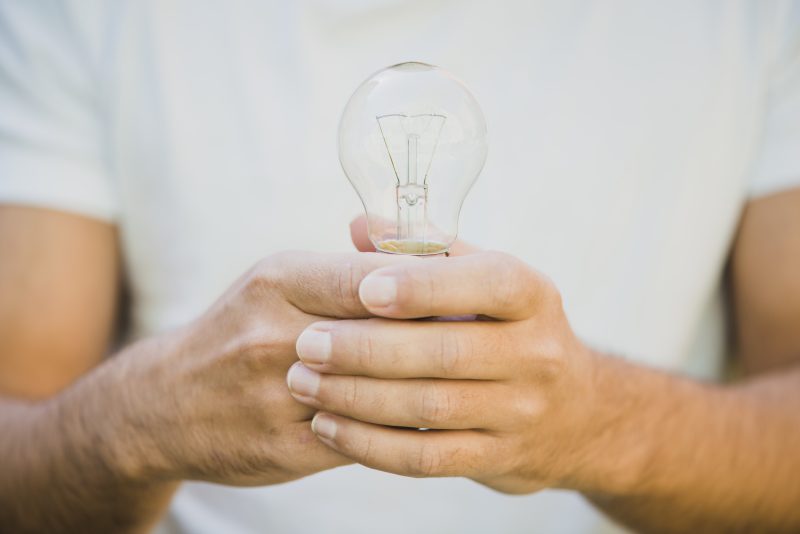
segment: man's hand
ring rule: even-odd
[[[111,462],[122,461],[122,472],[135,479],[197,479],[236,485],[262,485],[286,481],[350,462],[318,441],[311,432],[309,421],[314,411],[292,400],[285,383],[286,370],[296,360],[295,339],[306,326],[325,317],[364,317],[369,315],[356,294],[360,280],[373,268],[402,260],[381,255],[284,253],[266,258],[244,276],[202,317],[178,332],[143,342],[137,358],[127,358],[123,367],[112,363],[95,379],[104,386],[94,392],[105,406],[116,402],[117,410],[111,410],[112,424],[103,426],[111,435],[103,441],[113,444]],[[102,375],[112,375],[105,382]]]
[[[547,485],[578,490],[606,512],[638,530],[665,532],[796,532],[800,527],[800,487],[796,474],[800,468],[800,368],[798,358],[796,268],[800,263],[795,237],[800,234],[800,189],[754,202],[747,211],[733,256],[734,300],[750,306],[737,311],[750,359],[778,357],[786,366],[759,377],[728,385],[703,383],[639,366],[589,350],[575,338],[563,313],[558,293],[548,280],[510,256],[484,252],[459,258],[418,260],[378,269],[362,280],[359,296],[367,309],[380,318],[319,322],[308,327],[298,339],[297,350],[302,362],[291,367],[288,378],[294,398],[320,411],[311,425],[322,442],[361,464],[410,476],[465,476],[507,493],[531,492]],[[439,322],[408,319],[479,314],[478,321]],[[771,235],[764,228],[782,228]]]
[[[595,411],[594,354],[576,339],[563,313],[559,293],[547,278],[507,254],[488,252],[453,258],[424,259],[380,268],[363,279],[359,294],[366,308],[381,319],[318,322],[308,327],[298,339],[297,351],[302,361],[291,368],[288,379],[294,398],[321,412],[314,418],[313,429],[325,444],[362,464],[390,472],[414,476],[465,476],[507,493],[526,493],[545,487],[569,485],[578,474],[602,428]],[[401,321],[394,320],[477,313],[483,320],[464,322]]]
[[[309,428],[313,411],[292,399],[285,384],[286,371],[296,359],[295,339],[306,326],[325,318],[370,316],[356,293],[362,278],[374,268],[402,262],[406,259],[376,254],[342,254],[280,253],[262,261],[237,281],[204,315],[183,328],[135,343],[90,371],[65,390],[42,401],[30,403],[0,398],[0,455],[7,461],[0,482],[0,525],[15,532],[71,531],[138,532],[153,526],[181,479],[203,480],[236,485],[268,485],[293,479],[352,461],[318,441]],[[7,365],[34,384],[36,375],[24,376],[22,366]],[[69,381],[63,374],[50,389]]]

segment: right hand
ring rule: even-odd
[[[142,342],[131,348],[136,354],[122,354],[123,361],[106,368],[117,368],[116,377],[102,389],[113,399],[98,398],[98,402],[119,402],[105,413],[115,431],[107,441],[114,441],[114,457],[124,463],[122,470],[136,480],[202,480],[235,485],[264,485],[286,481],[352,462],[322,444],[310,430],[310,420],[315,411],[296,402],[290,395],[286,383],[287,370],[297,359],[294,342],[305,327],[323,318],[361,318],[370,316],[359,300],[358,289],[361,279],[376,268],[407,259],[381,254],[320,254],[289,252],[267,257],[237,281],[204,315],[181,330]]]

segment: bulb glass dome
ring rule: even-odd
[[[360,197],[367,215],[370,239],[378,251],[421,255],[445,253],[457,236],[459,214],[465,197],[481,171],[487,155],[487,132],[483,114],[476,100],[463,83],[441,68],[423,63],[411,62],[396,65],[377,72],[358,87],[345,107],[339,127],[339,157],[344,171]]]

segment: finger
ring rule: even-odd
[[[490,421],[494,425],[501,424],[503,419],[504,384],[496,382],[465,380],[410,379],[402,380],[384,380],[369,377],[319,374],[298,362],[288,371],[287,380],[290,390],[297,400],[312,407],[367,422],[392,426],[443,429],[464,429],[487,428]]]
[[[305,329],[297,339],[296,350],[301,360],[312,369],[325,373],[369,376],[377,378],[435,378],[495,380],[513,377],[518,368],[515,358],[522,350],[514,346],[514,341],[520,337],[517,333],[523,323],[479,322],[440,322],[398,321],[383,319],[318,321]],[[510,355],[499,358],[499,354]]]
[[[360,297],[366,308],[375,315],[391,318],[413,318],[448,315],[481,314],[500,319],[524,319],[532,316],[539,305],[558,299],[558,295],[549,280],[512,256],[496,252],[483,252],[455,258],[432,258],[413,263],[399,264],[377,269],[364,278],[359,288]]]
[[[341,466],[352,464],[353,460],[327,445],[312,431],[310,418],[302,423],[293,423],[280,427],[280,440],[292,446],[292,454],[280,459],[286,469],[276,469],[275,447],[268,444],[263,440],[255,439],[242,439],[235,445],[235,451],[229,449],[222,451],[210,466],[211,470],[204,470],[202,478],[207,481],[222,484],[241,486],[263,486],[267,475],[273,482],[287,482],[311,474]],[[225,465],[236,466],[228,469],[219,469]],[[268,439],[276,439],[271,434]],[[192,473],[187,476],[196,475]]]
[[[350,223],[349,227],[350,229],[351,239],[356,249],[362,252],[375,252],[375,248],[368,236],[368,228],[366,216],[361,215],[353,219]]]
[[[300,466],[302,472],[315,473],[320,471],[353,463],[351,459],[328,447],[318,447],[319,440],[316,434],[311,430],[311,421],[308,419],[302,422],[292,423],[286,426],[287,437],[287,442],[297,444],[305,448],[305,453],[298,460],[304,465]],[[259,485],[263,484],[263,478],[262,480]]]
[[[321,412],[312,421],[312,429],[321,441],[333,449],[361,464],[374,469],[411,477],[428,477],[461,476],[476,478],[484,471],[484,466],[490,457],[489,452],[493,441],[489,435],[469,430],[427,431],[391,428],[372,424]]]
[[[304,252],[285,252],[269,256],[262,261],[244,278],[250,286],[251,292],[258,299],[268,299],[277,291],[290,303],[305,313],[326,317],[349,318],[366,317],[371,315],[361,302],[358,293],[360,283],[366,275],[378,268],[421,260],[411,257],[372,253],[368,254],[351,253],[341,254],[327,254]]]
[[[450,256],[462,256],[477,253],[482,251],[482,249],[478,247],[460,239],[457,239],[449,248],[448,252]]]
[[[375,248],[368,235],[368,229],[367,218],[362,214],[351,221],[350,226],[351,239],[356,249],[362,252],[374,252]],[[460,256],[478,252],[482,249],[461,240],[457,240],[449,247],[449,256]]]

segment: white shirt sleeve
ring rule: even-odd
[[[750,197],[757,197],[800,186],[800,2],[785,2],[776,13],[777,31],[770,32],[775,51],[773,64],[769,66],[770,79],[766,101],[767,108],[761,147],[756,163],[750,187]]]
[[[0,203],[27,204],[74,212],[104,220],[114,220],[116,213],[116,201],[104,154],[104,141],[97,84],[89,56],[81,46],[77,33],[71,30],[68,10],[56,1],[13,1],[0,3]]]

